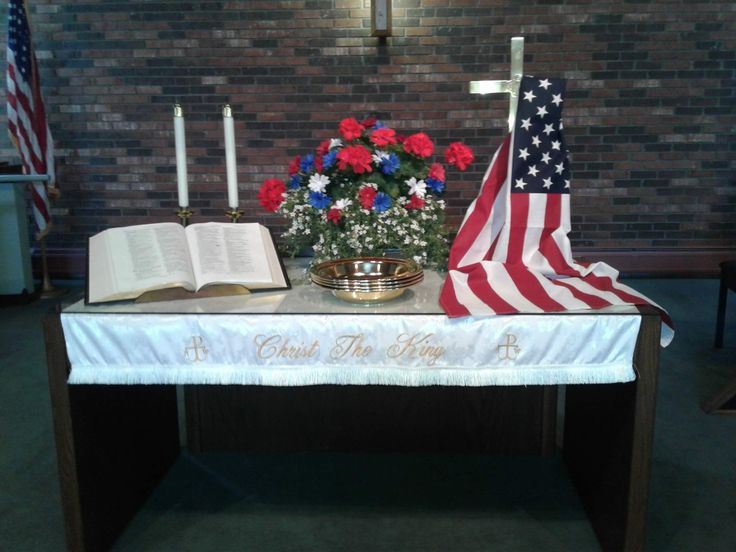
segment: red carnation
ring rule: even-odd
[[[358,198],[360,203],[363,208],[369,210],[372,208],[376,194],[377,194],[377,190],[370,186],[364,186],[359,189],[358,194]]]
[[[286,190],[285,183],[278,179],[272,178],[264,181],[257,195],[260,203],[266,211],[275,212],[284,201]]]
[[[402,144],[405,142],[406,138],[406,136],[398,134],[396,136],[397,143]]]
[[[432,178],[439,181],[444,182],[446,179],[445,170],[443,166],[439,163],[432,163],[429,170],[428,174],[428,178]]]
[[[342,217],[342,213],[340,209],[332,208],[328,211],[328,212],[326,216],[327,219],[335,224],[339,224],[338,223]]]
[[[447,162],[460,170],[464,170],[474,161],[474,155],[471,148],[459,142],[453,142],[448,147],[445,153],[445,158]]]
[[[412,195],[410,199],[406,204],[406,209],[419,209],[423,208],[425,204],[425,200],[421,198],[416,195]]]
[[[372,160],[371,153],[364,147],[360,145],[346,147],[339,151],[337,155],[338,166],[341,170],[345,170],[349,165],[356,174],[361,174],[367,172],[372,172],[371,164]]]
[[[329,152],[329,148],[330,146],[331,140],[328,139],[321,142],[317,148],[316,153],[322,156]]]
[[[321,173],[323,169],[323,159],[322,155],[319,155],[315,157],[314,162],[314,166],[317,173]]]
[[[300,156],[297,155],[289,164],[288,167],[288,171],[287,171],[289,176],[293,176],[299,172],[300,168]]]
[[[371,128],[375,126],[377,122],[378,121],[374,118],[370,117],[365,119],[359,123],[365,128]]]
[[[424,158],[431,156],[434,150],[434,145],[428,136],[424,132],[420,132],[407,137],[403,145],[405,152]]]
[[[370,137],[370,141],[377,146],[381,147],[398,143],[396,142],[396,134],[394,130],[389,128],[382,128],[374,130]]]
[[[346,118],[341,121],[339,125],[339,131],[342,136],[345,140],[352,140],[360,137],[362,133],[365,129],[355,118]]]

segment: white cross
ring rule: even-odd
[[[518,102],[519,87],[523,72],[524,37],[511,37],[511,59],[510,80],[504,80],[470,81],[470,94],[477,94],[506,93],[510,94],[509,120],[509,131],[513,130]]]

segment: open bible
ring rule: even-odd
[[[96,303],[135,299],[148,292],[173,288],[180,292],[164,298],[184,298],[188,292],[197,292],[209,286],[221,285],[242,286],[250,290],[285,289],[290,286],[268,228],[256,223],[209,223],[192,224],[184,227],[176,223],[157,223],[109,229],[89,238],[87,303]]]

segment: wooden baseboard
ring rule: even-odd
[[[624,276],[647,277],[718,277],[720,273],[719,263],[725,260],[736,259],[736,248],[700,248],[634,249],[610,249],[584,248],[580,247],[573,250],[576,258],[591,261],[602,261],[614,267]]]
[[[620,249],[586,248],[574,248],[575,257],[589,261],[602,261],[616,268],[624,276],[649,277],[717,277],[719,273],[719,263],[725,260],[736,259],[736,248],[707,248],[697,249],[693,248],[665,249]],[[86,250],[71,248],[47,248],[47,261],[51,278],[62,279],[84,279],[86,274]],[[38,278],[41,273],[41,264],[39,251],[35,251],[32,256],[33,271]]]

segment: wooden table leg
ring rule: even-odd
[[[44,321],[47,360],[62,502],[68,549],[75,552],[89,552],[109,549],[177,457],[179,448],[176,390],[175,386],[113,386],[67,385],[69,368],[60,316],[53,312]]]
[[[563,457],[603,550],[643,551],[645,540],[645,523],[652,452],[659,345],[660,321],[658,315],[647,311],[643,316],[634,360],[637,373],[636,381],[624,384],[568,386],[566,392],[564,441]]]

